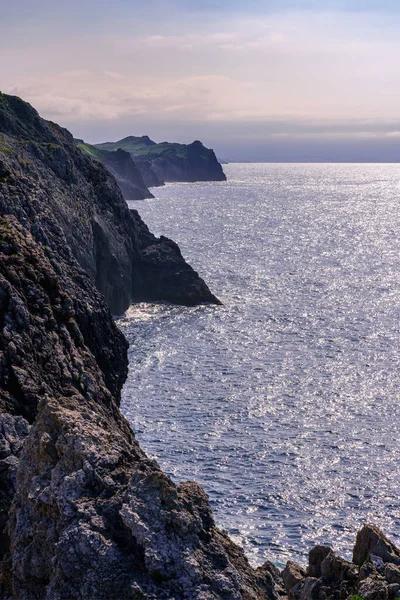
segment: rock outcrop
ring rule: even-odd
[[[148,183],[155,175],[159,182],[172,182],[219,181],[225,181],[226,177],[220,164],[217,159],[213,150],[206,148],[198,139],[189,145],[165,142],[157,144],[147,136],[138,137],[130,136],[116,142],[108,142],[101,144],[96,144],[95,147],[102,150],[114,151],[120,148],[129,152],[142,174],[146,183],[151,186],[156,184]]]
[[[310,551],[308,568],[305,572],[301,567],[289,561],[282,574],[284,584],[289,600],[392,600],[400,597],[400,584],[399,551],[383,534],[376,526],[366,525],[358,532],[353,554],[353,562],[349,562],[337,556],[329,547],[317,546]]]
[[[115,178],[126,201],[135,200],[140,200],[154,197],[152,193],[148,190],[148,186],[145,182],[139,169],[132,159],[129,153],[119,149],[113,152],[98,149],[82,140],[76,139],[76,144],[81,151],[104,165],[108,171],[110,171]]]
[[[140,449],[129,426],[118,410],[119,394],[127,372],[126,342],[114,323],[104,300],[90,279],[74,261],[69,266],[41,244],[12,215],[0,219],[0,278],[2,329],[0,339],[1,357],[0,380],[2,415],[0,434],[2,453],[0,477],[2,526],[7,521],[6,533],[2,540],[2,563],[0,597],[16,599],[105,599],[238,598],[257,599],[274,597],[272,578],[257,573],[250,567],[242,551],[215,527],[207,498],[201,487],[191,481],[176,486]]]

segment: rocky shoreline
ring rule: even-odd
[[[136,212],[128,209],[114,178],[98,163],[81,153],[69,132],[40,118],[34,109],[20,99],[0,94],[0,579],[0,597],[9,600],[91,600],[114,599],[179,600],[346,599],[393,599],[400,595],[400,553],[378,529],[367,525],[358,533],[352,564],[338,557],[327,547],[312,548],[306,570],[290,562],[281,574],[270,562],[255,570],[242,551],[215,524],[206,493],[195,481],[176,484],[142,451],[130,427],[119,411],[120,395],[128,371],[127,344],[111,315],[122,313],[134,300],[161,300],[190,305],[219,302],[196,272],[186,263],[174,241],[153,236]]]

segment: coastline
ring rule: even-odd
[[[193,481],[175,485],[143,452],[119,409],[121,389],[127,374],[127,344],[111,317],[111,312],[122,312],[132,300],[160,299],[190,305],[218,301],[195,271],[185,263],[176,244],[166,238],[156,239],[134,211],[129,211],[112,176],[74,148],[72,137],[65,130],[41,120],[29,105],[2,95],[2,144],[0,168],[0,277],[2,328],[1,341],[1,525],[7,529],[1,544],[1,592],[6,599],[58,598],[117,599],[209,599],[346,598],[357,592],[365,599],[394,598],[400,589],[400,552],[374,527],[365,527],[358,536],[352,565],[335,556],[329,549],[312,549],[307,573],[290,562],[282,574],[269,562],[254,570],[241,549],[216,527],[205,491]]]

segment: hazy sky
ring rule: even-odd
[[[77,136],[92,142],[118,139],[127,135],[148,134],[156,140],[189,141],[198,138],[228,159],[261,160],[400,160],[400,0],[309,1],[213,0],[72,0],[61,3],[54,0],[0,0],[0,90],[18,95],[32,103],[42,115],[67,127]]]

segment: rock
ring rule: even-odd
[[[0,560],[7,553],[9,545],[9,538],[5,531],[11,505],[17,486],[17,473],[20,457],[24,442],[28,435],[30,427],[27,421],[21,416],[15,416],[8,414],[0,414]]]
[[[319,579],[311,577],[307,577],[304,581],[303,585],[301,589],[299,600],[318,600],[320,595],[321,583]]]
[[[392,564],[388,563],[390,564],[386,564],[384,574],[385,578],[388,583],[393,583],[400,584],[400,567],[396,565]]]
[[[369,556],[369,558],[370,562],[374,565],[378,572],[381,573],[384,571],[385,565],[381,557],[375,555],[371,553]]]
[[[267,598],[271,598],[271,600],[278,600],[286,595],[284,587],[284,583],[279,570],[270,561],[266,561],[262,566],[257,569],[257,572],[259,585],[264,591]]]
[[[157,293],[184,299],[195,302],[197,277],[184,262],[176,246],[168,240],[157,241],[137,216],[130,213],[114,182],[101,165],[84,156],[72,143],[72,136],[54,124],[43,121],[31,107],[20,100],[0,95],[0,122],[8,149],[3,160],[14,177],[12,187],[9,181],[0,183],[0,490],[1,525],[7,528],[1,540],[0,571],[0,597],[9,600],[83,600],[205,600],[228,598],[234,600],[277,600],[272,568],[262,573],[250,566],[242,550],[215,526],[208,498],[202,487],[192,481],[177,485],[161,471],[159,465],[144,454],[118,408],[121,389],[127,374],[127,343],[113,319],[101,289],[115,306],[118,293],[126,301],[141,288],[150,294],[146,270],[151,267]],[[178,278],[176,290],[172,292],[171,278]],[[129,266],[128,281],[121,276]]]
[[[309,555],[309,563],[307,571],[307,576],[313,578],[319,578],[321,575],[321,564],[328,554],[332,553],[332,549],[326,546],[318,545],[310,550]]]
[[[121,149],[112,152],[98,149],[86,143],[82,140],[74,140],[78,148],[87,155],[103,164],[107,169],[114,176],[123,195],[126,200],[140,200],[154,197],[146,186],[141,173],[137,166],[133,161],[129,153]]]
[[[364,580],[358,588],[357,593],[365,600],[388,600],[388,587],[386,583],[382,580],[376,580],[369,578]]]
[[[392,600],[398,598],[400,595],[400,584],[398,583],[392,583],[388,585],[388,596],[390,600]]]
[[[306,576],[305,571],[298,565],[292,561],[288,561],[284,569],[281,574],[284,584],[286,590],[288,594],[289,600],[295,600],[297,597],[297,595],[300,591],[301,585]]]
[[[371,554],[381,558],[386,563],[392,563],[396,565],[400,565],[400,552],[384,535],[379,529],[378,527],[371,525],[364,525],[357,535],[356,542],[353,553],[353,562],[358,565],[361,565],[364,561],[368,559]]]
[[[379,572],[375,566],[372,562],[366,562],[361,565],[359,572],[359,577],[360,581],[369,578],[367,577],[371,577],[375,578],[379,576]]]
[[[158,176],[152,168],[151,162],[147,160],[142,160],[136,157],[135,160],[135,164],[142,176],[143,180],[145,184],[148,188],[153,187],[157,187],[165,185],[165,182],[160,178]]]
[[[349,581],[354,581],[358,579],[358,573],[354,565],[340,557],[334,556],[336,555],[332,552],[326,556],[321,565],[321,575],[329,581],[341,582],[346,580]]]

